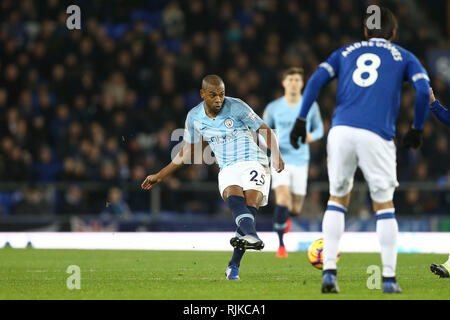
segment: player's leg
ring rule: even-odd
[[[344,232],[345,224],[345,217],[350,199],[350,193],[353,186],[353,179],[357,166],[357,159],[354,145],[355,135],[352,128],[342,126],[332,127],[329,133],[327,141],[327,163],[330,188],[330,196],[322,223],[322,230],[324,239],[322,293],[334,293],[339,291],[337,284],[337,269],[336,262],[339,245],[340,240]]]
[[[437,275],[439,275],[440,278],[449,278],[450,276],[450,254],[449,257],[447,261],[443,264],[431,264],[430,267],[431,272],[432,272]]]
[[[247,231],[240,227],[243,224],[239,224],[239,228],[243,231],[243,236],[237,236],[231,239],[230,243],[234,248],[242,250],[249,249],[260,250],[264,248],[264,244],[262,240],[257,236],[256,229],[255,218],[261,202],[263,198],[263,196],[261,192],[257,190],[244,190],[244,195],[246,203],[246,206],[252,217],[252,229],[247,229]],[[241,223],[238,216],[236,219],[236,224]],[[247,224],[247,220],[243,222]]]
[[[240,186],[240,170],[239,166],[230,166],[222,169],[219,174],[218,179],[220,194],[231,210],[235,221],[237,225],[236,232],[236,237],[241,237],[250,232],[254,229],[253,224],[254,217],[248,209],[246,203],[242,186]],[[225,272],[227,280],[239,280],[239,266],[246,251],[241,248],[234,248],[232,257],[228,264]],[[241,224],[243,228],[239,228]]]
[[[271,178],[270,169],[258,162],[253,161],[250,161],[242,163],[241,180],[247,207],[254,217],[255,217],[260,207],[267,205],[270,188],[270,184]],[[240,238],[232,245],[249,249],[260,250],[264,248],[264,243],[258,236],[256,233],[255,218],[253,222],[254,222],[255,234],[248,234]]]
[[[254,225],[254,217],[249,209],[247,205],[247,200],[244,194],[243,188],[237,185],[233,185],[226,188],[223,193],[223,199],[228,205],[232,212],[233,217],[238,228],[240,228],[243,234],[243,235],[252,234],[257,234]]]
[[[266,172],[263,166],[259,164],[242,162],[226,167],[220,171],[218,179],[220,192],[224,200],[230,208],[237,226],[236,236],[229,241],[234,248],[233,255],[226,270],[226,275],[228,280],[239,280],[239,266],[246,249],[254,249],[259,250],[263,248],[265,244],[257,237],[255,226],[255,218],[258,208],[263,200],[266,205],[268,194],[268,188],[266,188],[270,183],[270,172]],[[256,186],[255,190],[262,186],[264,192],[257,191],[248,193],[248,189],[252,189],[246,180],[250,180]],[[258,177],[254,176],[256,171]]]
[[[230,208],[235,219],[238,214],[235,212],[241,212],[244,214],[251,214],[243,208],[243,204],[245,207],[245,200],[243,192],[242,187],[238,186],[229,186],[224,190],[222,195],[224,200]],[[245,250],[237,248],[234,248],[232,257],[227,266],[225,273],[228,280],[239,280],[239,268],[240,264],[245,252]],[[237,225],[236,233],[235,237],[241,237],[246,234],[241,230],[239,225]]]
[[[245,247],[249,245],[248,242],[252,240],[245,238],[251,235],[257,238],[254,221],[257,209],[262,198],[262,195],[257,195],[248,194],[248,191],[244,192],[241,186],[229,186],[224,190],[223,195],[224,200],[227,202],[232,211],[233,216],[235,219],[237,226],[235,237],[231,241],[233,246],[234,248],[232,257],[228,264],[225,273],[228,280],[239,280],[239,267],[242,259],[245,253]],[[252,243],[255,246],[261,247],[261,245]],[[233,245],[234,242],[242,244],[241,245],[235,244]],[[248,216],[241,217],[243,214]],[[258,237],[259,242],[261,242]]]
[[[288,185],[282,185],[275,188],[275,192],[276,204],[274,212],[274,222],[273,226],[274,230],[277,234],[279,239],[279,248],[277,252],[276,256],[282,258],[287,257],[287,253],[285,248],[284,239],[284,235],[287,228],[287,221],[289,217],[289,205],[291,201],[290,196],[290,191]]]
[[[307,192],[308,172],[310,166],[292,166],[291,173],[291,177],[290,187],[291,197],[290,212],[292,216],[298,216],[301,212]]]
[[[306,195],[307,190],[308,172],[309,166],[295,166],[295,169],[292,170],[291,181],[291,195],[290,216],[299,216],[303,207]],[[286,230],[286,234],[290,230],[291,220],[292,219],[288,219],[288,229]]]
[[[331,195],[329,199],[322,223],[322,229],[324,236],[324,244],[323,267],[324,272],[329,271],[334,274],[337,268],[336,261],[339,248],[339,242],[344,232],[345,224],[345,214],[346,214],[350,199],[350,192],[344,196],[335,196]]]
[[[227,266],[225,273],[227,280],[240,280],[239,273],[239,269],[241,261],[245,253],[245,249],[234,248],[232,257]],[[245,235],[243,233],[238,226],[236,230],[235,238],[236,237],[241,237]]]
[[[279,191],[277,195],[277,207],[275,213],[275,223],[274,228],[277,232],[280,240],[280,245],[278,250],[276,256],[282,258],[289,257],[284,242],[284,234],[289,232],[291,227],[291,217],[299,215],[303,206],[307,188],[308,166],[298,166],[287,164],[285,167],[286,177],[285,186],[275,189]]]
[[[336,263],[340,240],[344,232],[345,224],[345,217],[350,199],[350,192],[348,194],[342,197],[334,196],[330,196],[322,223],[322,229],[324,241],[323,256],[322,293],[339,293],[339,288],[337,282],[337,267]]]
[[[401,289],[398,285],[396,279],[397,246],[398,226],[395,216],[395,210],[393,201],[390,201],[382,203],[373,201],[373,208],[376,213],[376,233],[380,243],[381,253],[383,284],[383,291],[386,293],[401,293]]]
[[[283,237],[285,232],[287,228],[287,221],[289,217],[290,205],[291,204],[289,182],[290,184],[289,169],[289,165],[285,165],[285,169],[279,173],[272,168],[271,172],[272,184],[272,188],[275,194],[275,205],[273,217],[273,229],[277,234],[279,238],[279,248],[277,252],[277,257],[286,257]]]
[[[237,225],[245,236],[232,238],[230,242],[233,248],[261,250],[264,246],[262,240],[257,236],[255,226],[255,217],[258,209],[261,203],[267,204],[268,193],[270,184],[270,170],[257,162],[250,161],[246,162],[241,162],[224,169],[219,173],[219,179],[223,183],[219,182],[219,187],[222,193],[223,198],[227,202],[231,209]],[[231,184],[230,181],[235,181],[235,184]]]
[[[291,208],[292,208],[290,211],[293,216],[297,216],[300,215],[302,209],[304,204],[305,198],[307,196],[303,195],[302,195],[291,193],[291,200],[292,200],[291,204]]]
[[[401,290],[396,281],[397,244],[398,228],[393,200],[395,189],[398,185],[396,173],[396,148],[394,142],[385,140],[376,134],[366,130],[360,130],[361,141],[358,145],[358,151],[359,165],[368,184],[372,200],[373,208],[376,214],[376,231],[380,244],[383,269],[382,273],[383,277],[383,291],[387,293],[400,293]]]
[[[223,193],[223,197],[232,211],[233,217],[238,228],[239,228],[243,236],[235,236],[230,240],[230,244],[235,248],[242,250],[249,249],[261,250],[264,246],[264,244],[257,235],[255,227],[255,218],[259,204],[263,196],[256,191],[254,193],[244,192],[241,186],[228,186]]]

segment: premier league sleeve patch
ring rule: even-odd
[[[253,122],[255,122],[258,116],[257,115],[257,114],[252,111],[247,115],[247,117],[246,118]]]

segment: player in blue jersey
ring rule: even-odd
[[[284,96],[269,103],[265,110],[263,120],[272,128],[276,130],[282,156],[285,162],[285,170],[279,174],[272,169],[272,188],[275,192],[275,197],[276,205],[274,213],[274,229],[277,233],[279,237],[279,248],[276,255],[278,257],[283,258],[288,256],[284,243],[284,233],[288,231],[289,226],[288,221],[290,213],[294,215],[300,214],[306,194],[309,163],[310,156],[308,144],[321,138],[324,132],[323,125],[318,105],[315,102],[307,116],[307,131],[306,144],[299,149],[293,148],[290,143],[290,132],[294,125],[296,119],[299,112],[302,98],[301,92],[304,86],[303,77],[303,68],[292,67],[284,72],[282,78],[282,84],[284,88]]]
[[[448,126],[450,126],[450,111],[441,105],[439,101],[435,98],[433,90],[431,88],[430,103],[430,109],[440,121],[444,123]],[[433,273],[440,276],[440,278],[450,278],[450,254],[446,263],[440,264],[431,264],[430,269]]]
[[[435,98],[433,90],[431,88],[430,98],[430,102],[431,106],[430,109],[433,113],[440,121],[448,126],[450,126],[450,110],[441,105],[439,101]]]
[[[380,8],[381,28],[369,28],[367,22],[369,15],[364,21],[364,30],[367,40],[348,45],[334,52],[317,70],[310,79],[305,89],[300,114],[291,133],[291,143],[297,148],[299,136],[304,143],[306,136],[306,117],[321,88],[336,77],[338,81],[336,105],[327,142],[327,163],[330,188],[330,196],[322,225],[324,236],[324,260],[322,286],[322,293],[338,292],[336,269],[336,260],[340,238],[344,232],[345,216],[349,204],[354,175],[357,167],[361,169],[369,187],[373,209],[377,215],[376,231],[380,244],[383,269],[383,293],[400,293],[401,289],[396,280],[397,240],[398,230],[393,199],[394,190],[398,185],[396,174],[396,147],[393,141],[403,82],[408,81],[414,86],[416,93],[414,120],[411,128],[402,140],[405,147],[418,148],[422,143],[422,131],[427,114],[430,96],[430,88],[428,75],[416,57],[410,52],[390,42],[396,37],[397,21],[392,12],[385,8]]]
[[[200,94],[203,102],[189,111],[186,120],[183,148],[167,166],[157,173],[148,176],[142,184],[143,189],[148,190],[163,180],[184,164],[191,163],[192,156],[196,159],[197,153],[203,159],[203,150],[202,145],[205,140],[214,154],[220,168],[218,179],[220,194],[231,210],[237,226],[236,235],[229,241],[234,248],[233,255],[226,269],[226,276],[228,280],[239,280],[239,266],[246,249],[261,250],[264,246],[263,241],[258,237],[255,227],[255,217],[260,206],[266,205],[270,187],[270,177],[269,162],[266,154],[257,145],[250,130],[253,130],[267,138],[267,145],[272,153],[272,162],[276,171],[281,172],[284,168],[284,163],[280,153],[276,136],[272,131],[254,111],[242,100],[225,96],[225,86],[221,78],[215,75],[208,75],[203,79]]]

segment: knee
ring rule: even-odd
[[[297,204],[297,203],[292,205],[292,209],[290,210],[292,214],[292,215],[296,216],[300,215],[303,205],[304,204]]]
[[[296,216],[300,214],[303,207],[305,196],[295,195],[293,197],[291,213]]]
[[[252,190],[249,192],[250,191],[245,192],[245,196],[246,206],[251,207],[255,207],[253,208],[259,209],[259,207],[263,199],[263,195],[261,192]]]
[[[283,190],[276,193],[276,203],[278,206],[282,206],[287,207],[291,210],[291,201],[289,192]]]
[[[247,200],[246,202],[246,206],[249,207],[253,207],[257,209],[258,211],[261,201],[257,201]]]
[[[381,210],[386,209],[386,206],[390,206],[391,205],[392,206],[387,208],[389,208],[393,207],[393,198],[395,190],[395,188],[391,187],[392,188],[387,188],[382,190],[380,189],[370,191],[374,210],[377,211],[376,207],[378,207],[380,211]]]

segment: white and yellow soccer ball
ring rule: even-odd
[[[323,238],[322,238],[313,242],[310,246],[308,250],[308,259],[312,266],[316,268],[321,270],[323,267]],[[340,251],[338,251],[336,262],[340,261]]]

